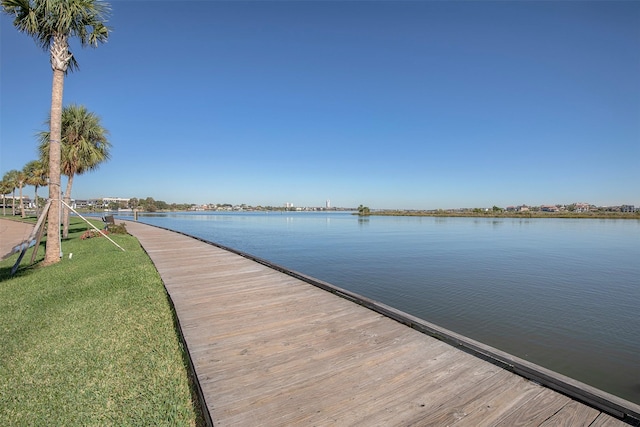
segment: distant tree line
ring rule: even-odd
[[[164,211],[170,210],[174,211],[189,210],[192,208],[192,204],[182,203],[183,204],[173,203],[170,204],[164,201],[160,200],[156,200],[152,197],[140,198],[134,198],[129,199],[129,208],[141,211],[149,212]]]
[[[511,218],[599,218],[640,219],[640,210],[633,212],[622,212],[618,210],[600,208],[585,212],[579,212],[566,210],[558,212],[546,212],[539,209],[534,209],[524,212],[507,211],[503,209],[488,209],[475,208],[471,209],[441,210],[382,210],[370,212],[370,215],[387,216],[429,216],[452,217],[491,217],[496,218],[500,217]]]

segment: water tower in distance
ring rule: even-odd
[[[330,209],[331,208],[331,204],[329,199],[327,199],[326,202],[326,209]]]

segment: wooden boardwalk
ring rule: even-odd
[[[127,222],[127,230],[138,239],[153,261],[162,278],[174,306],[209,416],[215,426],[515,426],[618,426],[637,425],[637,405],[630,404],[633,415],[626,423],[599,410],[524,378],[483,359],[367,308],[251,259],[188,236],[134,222]]]

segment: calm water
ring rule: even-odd
[[[429,217],[373,217],[362,219],[347,213],[302,213],[182,213],[139,216],[139,221],[177,230],[243,251],[358,293],[632,401],[640,404],[640,220],[435,218]]]

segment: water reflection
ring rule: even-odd
[[[358,219],[358,224],[361,226],[369,225],[370,218],[368,217],[359,216]]]

